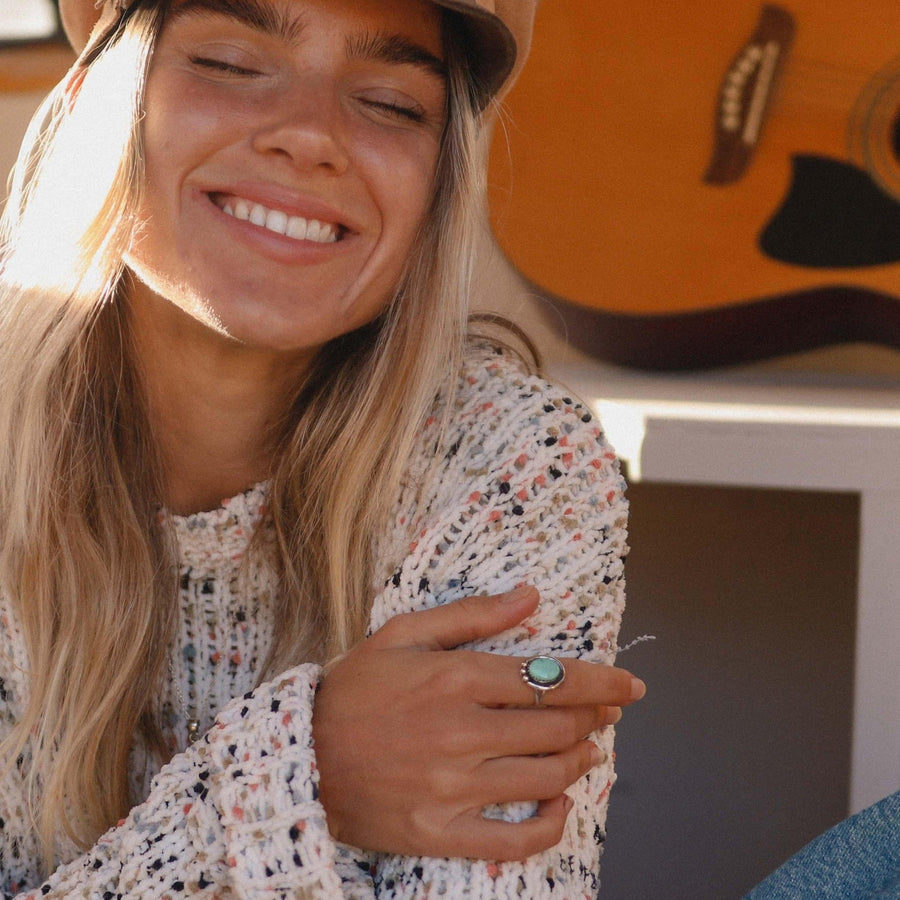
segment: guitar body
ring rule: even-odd
[[[669,3],[594,4],[588,0],[555,0],[540,7],[531,62],[508,100],[507,128],[497,127],[490,174],[493,227],[504,250],[529,279],[558,298],[570,340],[601,358],[649,368],[695,368],[739,362],[840,341],[874,341],[900,347],[900,5],[893,0],[789,0],[771,6],[745,0]]]

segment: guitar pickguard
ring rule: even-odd
[[[759,245],[763,253],[775,260],[799,266],[824,269],[879,266],[900,261],[900,203],[883,191],[867,172],[850,163],[817,155],[794,155],[792,159],[792,180],[785,200],[759,236]]]

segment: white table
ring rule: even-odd
[[[594,405],[615,448],[628,465],[631,480],[852,492],[859,492],[861,513],[850,802],[851,813],[900,788],[900,385],[799,373],[734,372],[679,375],[638,373],[600,364],[555,367],[552,374]]]

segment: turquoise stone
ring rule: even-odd
[[[536,657],[528,662],[526,668],[526,675],[530,682],[539,687],[551,687],[557,685],[563,680],[565,673],[563,666],[555,659],[548,657]]]

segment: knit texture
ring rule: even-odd
[[[0,784],[0,870],[5,897],[117,897],[364,898],[463,897],[596,898],[599,887],[599,863],[613,772],[612,727],[593,735],[608,759],[569,791],[575,802],[560,845],[520,863],[397,857],[337,845],[329,836],[324,810],[317,800],[317,771],[310,727],[319,667],[305,664],[253,689],[271,640],[274,579],[265,564],[241,565],[250,538],[264,513],[265,486],[261,484],[211,512],[171,519],[179,543],[181,622],[167,684],[160,689],[166,725],[174,747],[186,746],[186,715],[200,719],[203,737],[159,770],[137,749],[133,754],[133,783],[145,800],[82,856],[60,839],[58,870],[38,887],[38,846],[26,817],[22,774],[14,767]],[[395,510],[393,526],[382,538],[370,627],[374,631],[397,613],[427,608],[472,594],[495,594],[525,583],[537,585],[542,598],[538,611],[520,625],[470,648],[526,656],[547,653],[613,663],[624,598],[622,568],[626,547],[624,486],[614,456],[592,414],[560,388],[528,373],[509,354],[484,346],[471,356],[460,380],[448,429],[442,433],[440,403],[422,428]],[[13,610],[2,602],[0,625],[5,652],[0,656],[0,730],[7,735],[27,694],[27,663]],[[534,813],[534,804],[519,803],[488,809],[485,814],[516,821]]]

